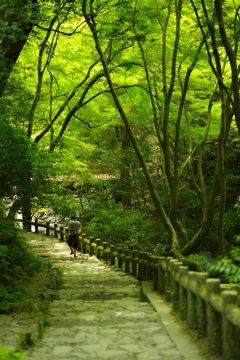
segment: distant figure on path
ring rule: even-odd
[[[71,219],[69,223],[68,230],[67,239],[67,243],[71,250],[71,251],[70,255],[74,254],[74,258],[78,257],[77,256],[76,253],[78,246],[78,238],[81,232],[82,232],[82,228],[81,224],[76,218],[76,216],[71,216]]]

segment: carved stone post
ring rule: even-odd
[[[180,306],[179,305],[180,312],[180,316],[181,320],[187,320],[187,290],[188,276],[188,272],[189,270],[187,266],[180,266],[179,269],[179,288]]]
[[[122,247],[119,247],[118,250],[118,268],[122,269],[123,267],[123,260],[124,256]]]
[[[94,243],[94,237],[90,236],[92,237],[89,237],[89,243],[90,241],[89,245],[90,249],[89,250],[89,255],[92,256],[94,255],[94,246],[93,248],[92,243]]]
[[[139,257],[138,272],[138,280],[143,280],[143,266],[144,256],[144,252],[139,252]]]
[[[110,261],[111,266],[115,266],[115,256],[113,255],[115,247],[114,245],[110,245],[111,257],[111,261],[110,259],[111,263]]]
[[[240,333],[239,329],[235,328],[233,324],[228,320],[227,316],[230,310],[237,307],[237,299],[238,295],[237,291],[227,290],[222,292],[223,306],[222,320],[223,342],[223,360],[240,360]]]
[[[143,256],[142,271],[142,280],[147,280],[147,271],[148,263],[147,265],[148,260],[148,256],[147,252],[143,252]]]
[[[35,222],[35,233],[38,233],[38,220],[36,217]]]
[[[54,225],[54,237],[58,239],[57,227],[58,227],[56,223]]]
[[[206,287],[206,280],[208,276],[208,273],[201,272],[196,274],[197,282],[197,296],[196,300],[197,312],[198,335],[199,338],[205,338],[207,335],[207,315],[206,304],[205,300],[203,300],[200,294]]]
[[[138,261],[137,252],[138,254],[137,250],[133,250],[132,253],[132,275],[135,277],[137,277],[137,259]]]
[[[85,235],[83,235],[82,240],[82,254],[86,254],[86,239]]]
[[[193,288],[195,287],[196,289],[196,272],[190,271],[189,270],[188,277],[188,285],[187,296],[188,302],[187,300],[188,305],[187,316],[187,324],[190,330],[191,329],[197,329],[197,320],[196,301],[196,296],[194,293]]]
[[[46,223],[46,236],[49,236],[50,232],[49,225],[50,227],[50,223],[48,220]]]
[[[130,274],[130,262],[132,258],[130,254],[130,250],[129,249],[125,249],[124,251],[125,259],[125,273]]]
[[[101,243],[101,239],[96,239],[96,245],[97,243],[96,250],[96,256],[100,261],[101,257],[101,250],[99,248]]]
[[[223,353],[222,352],[222,343],[221,322],[221,317],[220,313],[215,310],[211,303],[211,298],[213,294],[220,294],[220,279],[213,279],[211,278],[206,280],[207,300],[207,326],[208,344],[208,348],[211,355],[215,355]]]
[[[158,290],[158,260],[159,258],[155,256],[151,256],[152,273],[153,286],[153,290]]]
[[[62,225],[60,228],[60,240],[63,241],[64,241],[64,229]]]
[[[108,245],[108,243],[107,242],[103,242],[103,260],[107,262],[106,263],[108,262],[108,254],[105,250],[107,249]]]
[[[173,307],[173,308],[177,313],[179,310],[179,300],[180,296],[179,291],[179,267],[184,263],[180,262],[171,260],[171,268],[172,284],[171,299]]]
[[[166,261],[165,257],[159,257],[158,260],[158,290],[159,294],[165,294],[165,278],[166,280],[165,274],[164,267],[166,267]]]

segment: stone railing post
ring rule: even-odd
[[[113,254],[114,252],[115,246],[114,245],[110,245],[111,257],[110,262],[111,266],[115,266],[115,255]]]
[[[78,238],[78,248],[77,248],[79,252],[82,252],[83,246],[83,239],[84,239],[86,235],[82,233],[81,234]],[[68,229],[69,228],[66,228],[66,232]]]
[[[231,290],[226,290],[222,292],[223,308],[222,315],[223,349],[223,360],[240,360],[240,333],[239,329],[236,329],[233,324],[229,321],[227,317],[228,313],[228,309],[236,308],[237,302],[238,292]]]
[[[153,280],[153,258],[151,253],[148,253],[147,256],[147,267],[146,280],[150,281]]]
[[[60,228],[60,240],[63,241],[64,241],[64,229],[62,225]]]
[[[35,222],[35,233],[38,233],[38,219],[36,218],[34,222]]]
[[[68,231],[68,227],[65,227],[65,233],[64,234],[66,238],[66,243],[67,241],[67,237]],[[81,251],[81,250],[80,249],[80,251]]]
[[[130,258],[131,259],[130,255],[130,251],[129,249],[125,249],[124,251],[125,259],[125,273],[130,274],[130,260],[131,262]]]
[[[158,260],[159,258],[155,256],[151,256],[150,258],[151,258],[152,273],[153,287],[153,291],[158,290]]]
[[[201,272],[196,274],[197,284],[197,291],[198,289],[196,301],[197,313],[198,334],[199,339],[200,338],[205,338],[207,335],[207,315],[206,304],[205,300],[203,300],[200,294],[204,290],[206,289],[206,280],[208,277],[208,273]]]
[[[82,253],[85,254],[86,254],[86,237],[85,233],[82,237]]]
[[[94,237],[90,236],[92,237],[89,237],[90,245],[89,243],[90,248],[89,251],[89,255],[92,256],[94,255],[94,247],[92,245],[94,242]]]
[[[165,280],[165,289],[166,301],[170,301],[171,299],[171,276],[170,261],[174,258],[170,257],[167,257],[166,259],[166,263]]]
[[[166,261],[165,257],[159,257],[158,260],[158,291],[161,295],[165,294],[165,282],[166,278],[164,268],[163,270],[163,266],[166,266]]]
[[[215,355],[223,353],[222,352],[222,343],[221,322],[221,315],[214,308],[211,303],[211,296],[214,294],[220,294],[220,279],[213,279],[211,278],[206,280],[207,300],[207,326],[208,348],[211,355]]]
[[[96,256],[100,261],[101,257],[101,251],[99,247],[100,247],[101,243],[101,239],[96,239],[96,241],[95,241],[97,246],[96,247]]]
[[[58,237],[57,228],[58,226],[55,222],[54,227],[54,237],[58,239]]]
[[[144,280],[143,277],[144,277],[143,272],[143,268],[144,256],[144,252],[140,251],[142,252],[139,252],[139,257],[138,272],[138,280]]]
[[[179,289],[179,267],[182,266],[183,263],[178,261],[175,261],[171,260],[171,270],[172,284],[171,299],[174,311],[178,312],[179,310],[179,302],[180,298]]]
[[[107,242],[103,242],[103,262],[104,260],[107,264],[108,260],[108,253],[104,250],[107,250],[108,244]]]
[[[196,296],[193,291],[192,288],[196,287],[196,272],[192,271],[189,271],[188,274],[187,302],[188,306],[187,311],[187,324],[190,330],[191,329],[197,329],[197,321],[196,302]]]
[[[179,305],[180,312],[180,316],[181,320],[187,320],[187,290],[188,274],[189,268],[186,266],[180,266],[179,269],[179,289],[180,307]]]
[[[48,220],[46,223],[46,236],[49,236],[50,232],[50,227],[49,229],[50,225],[50,223]]]
[[[147,269],[148,263],[147,265],[148,260],[148,256],[147,252],[143,252],[143,256],[142,269],[142,280],[147,280]]]
[[[137,277],[137,257],[138,253],[137,250],[133,250],[132,253],[132,275],[135,277]]]
[[[123,258],[124,256],[122,247],[119,247],[118,250],[118,268],[121,269],[123,268]]]

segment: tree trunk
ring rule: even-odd
[[[38,7],[38,0],[32,0],[30,6],[26,5],[26,0],[19,0],[15,1],[11,4],[10,0],[3,0],[5,8],[5,13],[1,14],[0,13],[1,17],[7,26],[4,25],[8,32],[4,32],[2,38],[0,46],[0,54],[1,52],[0,61],[0,96],[1,98],[5,89],[10,76],[15,65],[22,50],[28,39],[28,37],[32,30],[34,25],[37,21]]]
[[[31,223],[30,225],[31,219],[31,202],[28,196],[24,196],[23,199],[22,213],[23,219],[23,228],[30,232],[31,230]]]
[[[128,157],[128,151],[130,144],[130,139],[127,131],[125,126],[121,126],[121,140],[122,142],[121,151],[124,158],[123,159],[121,167],[120,172],[121,190],[122,188],[121,194],[122,204],[128,207],[131,207],[131,186],[130,165],[130,161]]]
[[[215,0],[215,9],[218,21],[219,30],[224,48],[225,48],[230,63],[231,69],[232,82],[233,102],[233,110],[235,115],[235,119],[238,130],[239,136],[240,134],[240,101],[239,76],[239,70],[237,62],[237,54],[235,54],[227,35],[225,28],[224,21],[223,17],[222,2],[221,0]],[[235,33],[236,43],[238,40],[237,33],[236,35]]]

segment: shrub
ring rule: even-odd
[[[0,347],[0,359],[3,360],[21,360],[25,358],[26,356],[27,355],[21,352],[14,352],[4,347]]]
[[[143,250],[151,250],[153,249],[158,238],[159,230],[159,224],[153,221],[148,214],[138,210],[125,207],[121,204],[116,204],[113,200],[109,200],[106,202],[95,202],[87,211],[83,213],[83,218],[88,220],[88,224],[84,223],[84,232],[93,237],[100,238],[104,241],[117,246],[122,246],[136,248]]]
[[[240,293],[240,248],[237,246],[230,251],[229,256],[227,256],[220,258],[218,262],[210,267],[209,272],[211,277],[221,277],[224,282],[229,282],[227,283],[235,284],[235,289]],[[236,242],[240,244],[240,236],[236,236]],[[239,294],[238,301],[240,307],[240,296]]]

